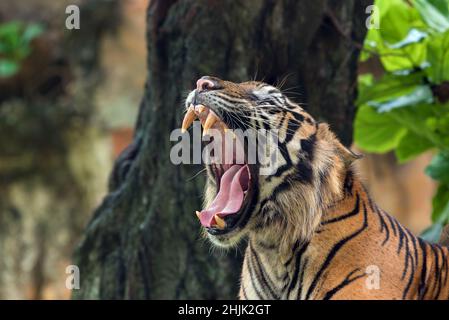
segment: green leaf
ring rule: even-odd
[[[431,177],[435,180],[439,181],[442,183],[449,185],[449,153],[441,151],[441,152],[434,156],[431,161],[429,165],[425,168],[425,173]]]
[[[18,21],[9,21],[11,22],[4,23],[0,25],[0,38],[6,39],[9,37],[14,36],[20,33],[20,28],[21,30],[22,23]]]
[[[373,74],[369,73],[365,73],[367,74],[363,74],[359,75],[358,80],[358,85],[363,87],[367,87],[372,86],[374,82],[374,78]]]
[[[374,3],[379,9],[380,16],[384,16],[390,9],[391,11],[391,6],[400,4],[404,1],[402,0],[375,0],[375,3]]]
[[[438,243],[441,233],[443,229],[443,225],[440,223],[436,223],[434,224],[425,230],[424,230],[420,236],[423,240],[433,243]]]
[[[428,42],[427,49],[427,62],[429,63],[429,67],[425,69],[425,72],[429,78],[430,81],[435,84],[439,84],[444,81],[449,81],[449,31],[442,34],[434,36],[431,41]]]
[[[366,95],[366,91],[371,89],[374,83],[374,78],[373,74],[369,73],[365,74],[359,74],[358,79],[357,77],[358,91],[358,98],[360,101],[360,97],[365,97]]]
[[[394,149],[398,144],[407,131],[404,127],[401,126],[387,114],[380,114],[373,108],[367,105],[363,105],[358,108],[354,125],[354,139],[357,145],[362,149],[370,152],[383,153]]]
[[[388,74],[371,86],[365,85],[359,93],[357,100],[357,105],[361,105],[366,103],[370,101],[376,101],[380,102],[395,98],[408,93],[412,92],[415,87],[423,83],[423,79],[424,75],[420,72],[416,72],[404,76],[402,75],[396,75]]]
[[[25,25],[21,22],[17,21],[12,21],[4,24],[0,24],[0,53],[2,58],[4,59],[0,67],[0,77],[8,77],[14,75],[19,70],[19,63],[29,55],[31,51],[30,42],[31,41],[43,32],[43,27],[38,24],[33,24]]]
[[[427,150],[434,147],[433,143],[426,138],[422,136],[416,134],[410,131],[408,131],[406,135],[401,139],[395,151],[396,156],[399,162],[402,163],[410,160]]]
[[[383,40],[390,44],[399,42],[405,38],[409,32],[409,30],[415,27],[421,27],[422,23],[418,11],[413,7],[409,5],[404,1],[396,1],[390,5],[387,11],[381,16],[380,23],[380,33]]]
[[[381,55],[380,59],[384,68],[388,72],[393,72],[398,71],[407,70],[411,71],[419,68],[425,61],[426,55],[426,51],[427,47],[422,43],[415,43],[400,49],[384,49],[380,50]]]
[[[44,29],[41,25],[37,24],[31,24],[27,26],[26,27],[22,35],[22,42],[28,44],[29,42],[43,33]]]
[[[10,60],[2,59],[4,60],[0,60],[0,78],[5,78],[10,77],[14,75],[18,72],[19,68],[19,65],[15,62]]]
[[[425,85],[421,85],[415,87],[412,92],[386,101],[381,102],[373,101],[368,102],[367,104],[376,108],[379,113],[387,112],[397,108],[425,103],[425,104],[429,104],[433,102],[433,94],[429,86]]]
[[[440,13],[447,17],[449,17],[449,2],[446,0],[427,0],[430,4],[434,6]]]
[[[428,36],[429,35],[425,32],[412,28],[408,33],[405,38],[393,44],[389,44],[388,47],[391,49],[398,49],[414,43],[418,43],[420,42]]]
[[[365,48],[372,51],[373,50],[379,54],[381,62],[386,71],[391,72],[399,70],[413,70],[425,61],[426,51],[426,47],[422,42],[425,34],[418,30],[424,30],[425,26],[416,9],[404,1],[391,1],[391,3],[385,1],[377,2],[381,12],[380,17],[380,30],[369,30],[365,44]],[[388,3],[387,9],[382,8]]]
[[[445,184],[440,184],[437,191],[432,200],[432,205],[433,209],[432,212],[432,221],[441,223],[445,224],[449,223],[449,185]]]
[[[441,1],[416,0],[414,0],[414,5],[420,14],[425,23],[430,27],[435,30],[439,32],[443,32],[449,29],[449,17],[448,13],[447,4],[445,10]]]

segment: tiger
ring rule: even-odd
[[[206,236],[215,247],[234,248],[245,239],[247,244],[244,254],[239,293],[239,299],[288,299],[292,300],[365,299],[449,299],[448,247],[428,242],[414,235],[394,218],[376,205],[361,181],[353,164],[361,156],[343,145],[326,123],[315,120],[301,105],[294,102],[276,87],[263,82],[253,81],[236,83],[205,75],[197,81],[196,88],[188,94],[185,103],[186,113],[182,125],[183,133],[196,121],[200,121],[205,135],[211,127],[218,130],[257,129],[276,130],[278,137],[277,148],[281,157],[270,174],[260,174],[260,163],[223,165],[214,163],[206,164],[204,199],[204,209],[196,212]]]

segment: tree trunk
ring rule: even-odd
[[[201,75],[213,75],[233,81],[242,81],[256,78],[275,84],[287,76],[283,87],[292,94],[297,93],[296,101],[305,103],[305,107],[317,118],[327,121],[347,145],[351,142],[358,52],[366,31],[364,24],[366,18],[365,9],[369,1],[281,1],[265,0],[231,1],[205,0],[197,1],[153,0],[148,10],[147,30],[148,52],[148,76],[145,94],[142,101],[133,144],[118,158],[110,180],[110,192],[96,212],[75,255],[75,263],[80,267],[81,289],[74,292],[73,298],[210,299],[236,298],[241,259],[241,250],[224,253],[211,250],[210,245],[201,238],[199,225],[194,213],[200,207],[204,178],[193,176],[202,168],[194,165],[172,165],[169,156],[172,143],[169,139],[170,131],[180,126],[185,91],[192,88]]]

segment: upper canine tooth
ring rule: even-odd
[[[200,219],[201,213],[198,211],[195,212],[197,217],[199,218],[197,219]]]
[[[220,229],[224,229],[226,225],[226,223],[223,219],[218,216],[218,214],[215,214],[214,218],[217,225]]]
[[[219,120],[217,116],[212,112],[210,112],[207,117],[205,122],[203,126],[203,136],[206,135],[208,130]]]
[[[181,132],[184,133],[190,126],[193,122],[196,117],[196,114],[195,114],[193,105],[190,105],[186,114],[184,117],[182,124]]]

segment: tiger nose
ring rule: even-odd
[[[197,85],[197,89],[199,92],[201,91],[213,89],[215,87],[215,83],[211,80],[204,77],[198,80],[196,84]]]

